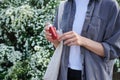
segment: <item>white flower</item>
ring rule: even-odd
[[[7,9],[5,14],[8,15],[12,15],[12,14],[14,10],[12,8],[8,8],[10,9]]]
[[[40,46],[34,46],[34,50],[37,51],[41,50],[40,49]]]

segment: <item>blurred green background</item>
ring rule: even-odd
[[[42,80],[42,78],[44,74],[48,64],[49,60],[53,53],[54,49],[52,44],[51,44],[45,39],[43,31],[45,23],[48,21],[53,22],[55,14],[55,11],[59,3],[59,0],[0,0],[0,80]],[[114,73],[115,73],[114,77],[116,77],[120,70],[120,62],[118,58],[116,61],[116,63],[114,69]],[[117,1],[120,3],[120,0]],[[114,79],[114,80],[118,80],[116,79],[114,78]]]

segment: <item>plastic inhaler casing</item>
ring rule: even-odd
[[[51,33],[52,37],[53,40],[58,39],[57,31],[56,30],[54,26],[50,24],[48,25],[49,27],[49,32]]]

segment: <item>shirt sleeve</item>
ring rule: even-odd
[[[120,57],[120,11],[119,7],[118,7],[115,5],[114,4],[111,14],[110,12],[111,16],[110,14],[110,19],[107,26],[106,34],[108,35],[109,33],[109,37],[105,38],[107,39],[103,41],[102,44],[104,49],[105,57],[104,59],[107,60],[116,59],[114,58]]]

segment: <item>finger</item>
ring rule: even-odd
[[[48,39],[52,39],[52,37],[50,36],[44,36]]]
[[[52,36],[52,34],[47,31],[45,33],[46,36]]]
[[[66,35],[73,34],[75,32],[72,31],[70,31],[63,34]]]
[[[53,43],[59,43],[59,41],[57,40],[53,40],[52,37],[48,37],[48,41],[49,41]]]
[[[65,33],[61,36],[60,35],[60,39],[65,36],[67,35],[71,35],[74,36],[75,32],[74,31],[70,31]]]
[[[71,43],[67,44],[67,46],[71,46],[75,45],[75,42],[69,42]]]
[[[74,37],[74,34],[63,34],[63,35],[59,37],[59,41],[66,40]]]
[[[52,38],[52,34],[47,31],[45,31],[45,37],[47,40],[51,38]]]
[[[49,30],[49,28],[50,22],[46,22],[44,30]]]
[[[71,42],[75,42],[76,40],[76,38],[72,38],[67,40],[64,42],[64,45],[67,45],[71,43]]]
[[[46,39],[51,42],[53,42],[55,41],[51,38]]]
[[[46,31],[49,31],[49,26],[47,26],[43,29]]]
[[[50,25],[50,22],[46,22],[45,25],[46,26]]]
[[[65,36],[61,36],[59,39],[59,41],[66,40],[74,37],[71,35],[63,35]]]
[[[54,41],[51,36],[46,36],[46,39],[51,42],[55,42]]]

